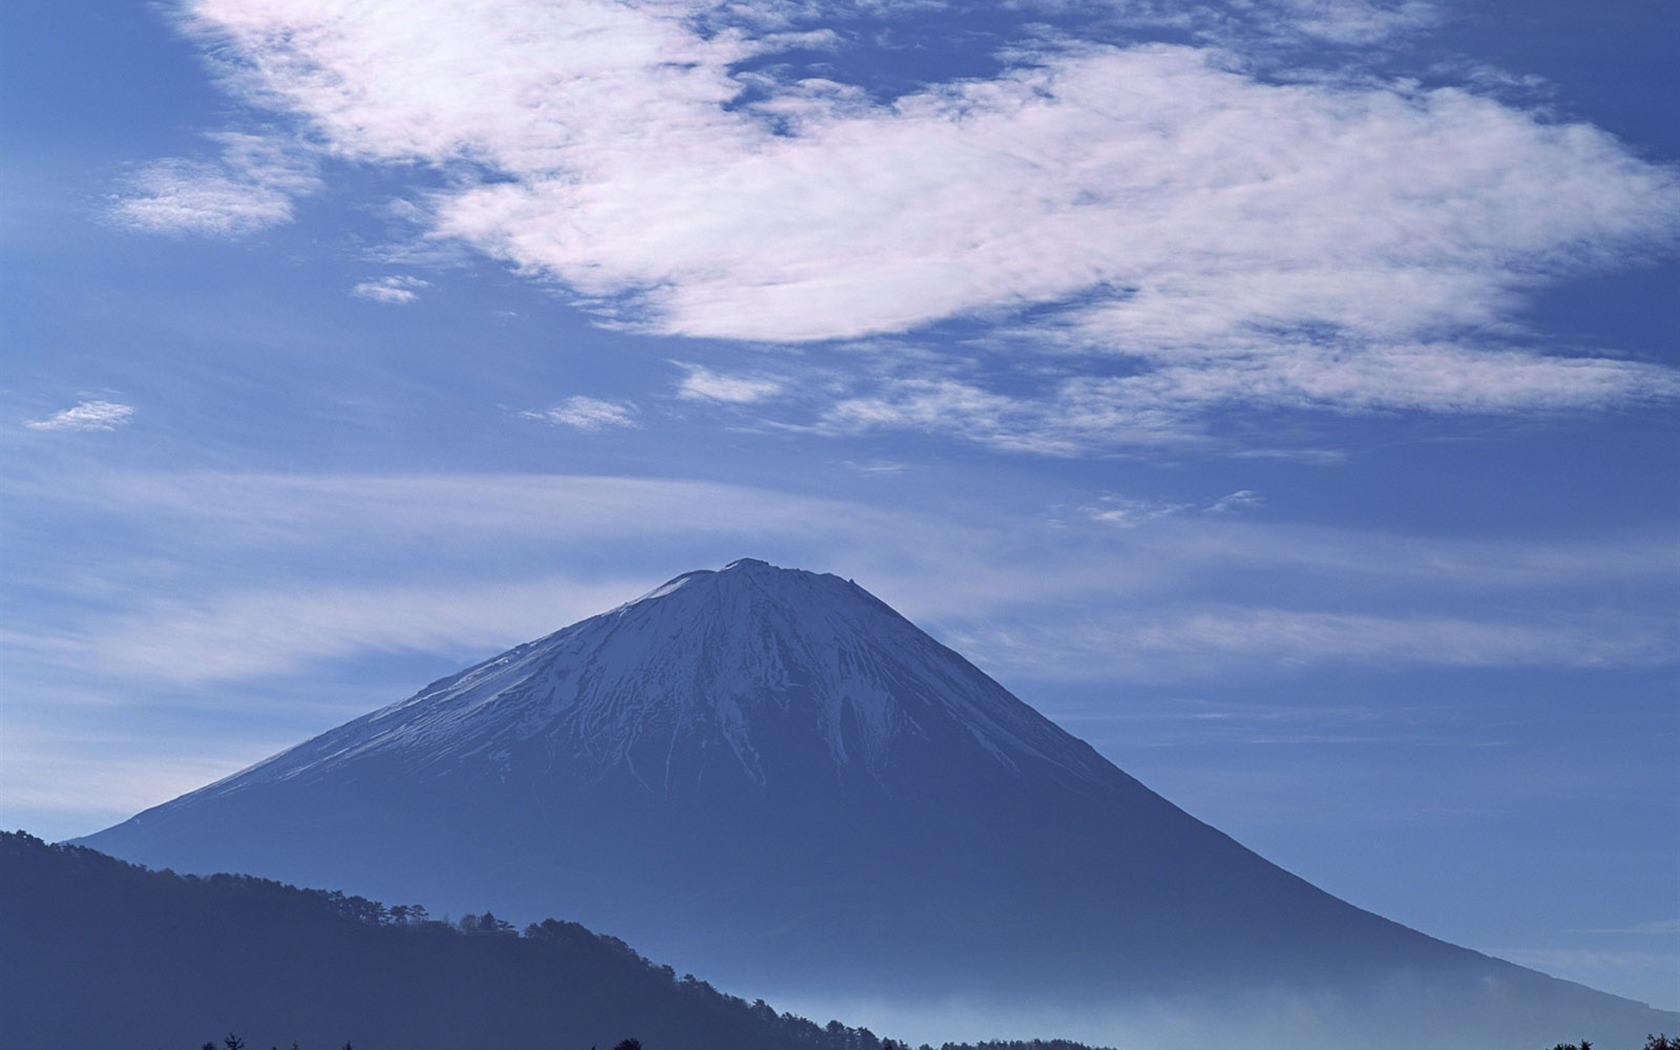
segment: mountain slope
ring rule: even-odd
[[[1309,1015],[1358,1014],[1365,1029],[1381,1008],[1439,1019],[1463,1046],[1529,1045],[1594,1022],[1621,1040],[1663,1025],[1662,1015],[1427,938],[1314,889],[1161,799],[860,588],[841,579],[741,560],[720,571],[687,573],[634,602],[508,652],[223,780],[84,840],[121,857],[190,871],[240,870],[454,909],[491,904],[521,918],[562,913],[757,995],[795,991],[896,998],[961,996],[1078,1011],[1126,1002],[1334,999]]]

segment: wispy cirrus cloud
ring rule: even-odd
[[[783,380],[760,375],[743,375],[718,372],[699,365],[677,362],[686,372],[677,389],[677,398],[684,400],[721,402],[735,404],[747,404],[775,396],[785,388],[786,384]]]
[[[133,406],[102,400],[88,400],[43,418],[24,421],[24,425],[29,429],[51,431],[110,431],[130,422],[134,414]]]
[[[1444,344],[1363,348],[1338,340],[1280,350],[1252,340],[1209,343],[1153,352],[1154,368],[1119,363],[1125,375],[1076,375],[1025,389],[1009,379],[987,381],[951,371],[922,353],[875,370],[861,369],[805,428],[839,435],[896,429],[937,430],[1000,449],[1067,456],[1123,447],[1221,445],[1221,413],[1227,410],[1274,411],[1303,410],[1349,414],[1405,411],[1486,415],[1600,410],[1619,405],[1665,402],[1680,397],[1680,372],[1659,365],[1607,358],[1557,356],[1506,348],[1471,349]],[[1080,335],[1084,366],[1105,350],[1099,333]],[[1080,319],[1082,328],[1101,327],[1100,317]]]
[[[1133,528],[1182,514],[1227,514],[1243,508],[1259,506],[1264,502],[1256,493],[1248,490],[1241,490],[1205,503],[1186,502],[1108,495],[1081,510],[1092,521],[1118,528]]]
[[[598,399],[580,395],[571,397],[551,408],[539,411],[521,411],[520,417],[590,432],[611,428],[635,428],[640,426],[636,407],[632,403]]]
[[[155,233],[239,236],[293,220],[295,199],[319,190],[323,185],[315,170],[314,157],[295,143],[270,134],[223,132],[207,136],[221,147],[216,160],[168,159],[147,164],[132,177],[130,189],[112,199],[111,214],[121,224]]]
[[[1444,18],[1438,5],[1420,0],[1403,0],[1386,3],[1371,3],[1364,0],[1282,0],[1281,7],[1285,24],[1293,23],[1302,34],[1340,44],[1353,45],[1376,44],[1398,35],[1418,32],[1438,24]]]
[[[388,305],[407,305],[417,300],[421,290],[430,286],[430,282],[408,275],[394,275],[358,283],[352,289],[353,296]]]
[[[1614,632],[1606,631],[1602,617],[1581,617],[1575,622],[1528,618],[1403,617],[1254,606],[1247,608],[1199,608],[1194,612],[1145,624],[1123,634],[1145,652],[1176,655],[1217,655],[1229,660],[1266,659],[1282,665],[1330,662],[1365,665],[1432,665],[1450,667],[1654,667],[1680,658],[1680,640],[1670,624],[1651,618],[1625,617]]]
[[[136,565],[77,566],[92,605],[61,623],[15,625],[6,644],[20,658],[195,683],[288,673],[317,663],[399,651],[482,656],[635,596],[677,572],[750,555],[846,573],[992,671],[1019,677],[1157,682],[1270,676],[1311,667],[1651,668],[1680,660],[1680,642],[1667,611],[1674,548],[1669,538],[1607,537],[1591,542],[1459,541],[1275,524],[1214,509],[1246,493],[1195,502],[1117,497],[1107,505],[1145,508],[1125,529],[1088,512],[1057,517],[996,513],[982,525],[972,515],[895,510],[745,486],[630,478],[553,476],[311,477],[115,474],[67,492],[32,492],[32,501],[120,519],[149,553]],[[649,570],[642,551],[675,545],[688,552]],[[1621,594],[1615,607],[1579,598]],[[159,575],[170,582],[167,600],[157,597]],[[431,584],[411,583],[421,565]]]
[[[1273,0],[1227,5],[1190,5],[1162,3],[1157,0],[1119,0],[1115,5],[1122,19],[1178,26],[1212,42],[1235,43],[1258,39],[1271,43],[1326,43],[1348,46],[1377,45],[1439,25],[1446,17],[1438,4],[1416,0]]]
[[[1264,504],[1264,499],[1258,494],[1250,490],[1238,490],[1219,498],[1204,508],[1207,513],[1220,514],[1228,513],[1247,508],[1257,507]]]
[[[121,676],[139,675],[189,685],[287,674],[312,664],[382,652],[492,652],[515,641],[541,636],[560,626],[612,608],[639,593],[640,581],[584,582],[568,575],[530,581],[429,587],[379,586],[317,586],[289,591],[271,589],[220,594],[205,602],[151,602],[140,614],[105,626],[96,637],[19,640],[18,648],[34,647],[51,658],[72,658],[76,652],[94,656],[106,672]],[[413,609],[426,609],[424,617],[408,614]]]

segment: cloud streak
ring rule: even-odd
[[[412,276],[394,275],[355,284],[351,294],[356,297],[388,305],[408,305],[417,300],[421,290],[430,286],[430,282]]]
[[[1122,447],[1226,446],[1229,413],[1310,410],[1343,414],[1411,412],[1490,415],[1603,410],[1622,405],[1662,403],[1680,397],[1680,372],[1664,366],[1604,358],[1561,357],[1508,349],[1472,349],[1442,344],[1361,349],[1338,339],[1334,345],[1269,346],[1257,340],[1183,347],[1183,361],[1162,352],[1158,366],[1115,376],[1077,376],[1053,381],[1047,388],[1022,390],[1017,384],[940,373],[941,366],[917,358],[851,379],[814,421],[793,425],[823,434],[850,435],[897,429],[940,431],[998,449],[1064,456],[1082,455]],[[1081,340],[1088,353],[1101,352],[1093,336]]]
[[[538,420],[587,432],[595,432],[611,428],[639,428],[635,406],[627,402],[618,402],[574,395],[558,405],[544,411],[525,411],[520,413],[522,418]]]
[[[677,572],[750,555],[849,575],[992,671],[1017,677],[1167,681],[1287,674],[1308,666],[1646,668],[1676,661],[1680,640],[1664,613],[1673,544],[1627,537],[1590,543],[1470,542],[1396,537],[1366,530],[1308,529],[1253,521],[1220,505],[1253,505],[1251,493],[1194,503],[1119,497],[1057,519],[996,513],[984,527],[952,512],[887,511],[843,501],[731,485],[629,478],[548,476],[310,477],[215,475],[111,475],[49,499],[82,516],[117,515],[146,554],[133,564],[76,565],[91,604],[54,623],[14,624],[7,646],[33,660],[194,684],[290,673],[317,664],[393,652],[431,652],[462,660],[526,640],[629,599]],[[1579,602],[1579,595],[1622,594],[1614,607]],[[643,564],[650,545],[667,551],[659,568]],[[1109,509],[1128,513],[1125,522],[1102,518]]]
[[[1170,28],[1188,34],[1202,42],[1229,47],[1279,49],[1294,58],[1300,49],[1326,43],[1351,48],[1378,46],[1437,26],[1447,19],[1438,4],[1416,0],[1249,0],[1227,4],[1188,4],[1166,0],[1106,0],[1107,16],[1124,25],[1141,28]],[[1047,11],[1090,10],[1093,5],[1073,3],[1069,0],[1015,0],[1012,6]]]
[[[685,368],[686,374],[679,384],[676,397],[681,400],[721,402],[731,404],[747,404],[773,397],[782,392],[785,386],[784,381],[764,376],[732,375],[714,371],[701,366],[679,362],[679,367]]]
[[[49,431],[111,431],[130,422],[134,414],[133,406],[101,400],[82,401],[74,406],[44,418],[25,421],[24,426],[30,429]]]
[[[82,640],[68,641],[65,653],[95,651],[108,675],[139,676],[190,686],[284,674],[339,659],[394,652],[492,652],[517,640],[527,640],[613,607],[640,592],[640,581],[584,582],[567,576],[543,580],[492,585],[317,587],[289,592],[275,589],[217,595],[207,602],[151,604],[138,615],[121,621],[89,647]]]
[[[1071,621],[1042,620],[1001,630],[953,628],[954,645],[983,661],[1035,677],[1068,680],[1127,679],[1137,681],[1195,680],[1266,669],[1270,673],[1308,667],[1347,665],[1365,667],[1514,667],[1565,668],[1656,667],[1680,660],[1680,637],[1666,620],[1625,615],[1522,619],[1505,616],[1476,619],[1448,615],[1392,616],[1255,606],[1201,607],[1180,612],[1148,610],[1128,615],[1082,615]]]
[[[114,197],[110,213],[119,224],[150,232],[180,235],[241,236],[293,220],[295,200],[322,188],[311,152],[276,136],[238,132],[223,132],[208,136],[221,147],[217,160],[165,159],[148,164],[132,177],[130,190]]]

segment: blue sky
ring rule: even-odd
[[[1174,801],[1331,892],[1435,935],[1670,1008],[1680,1008],[1680,713],[1675,702],[1680,366],[1680,144],[1672,5],[1312,0],[913,3],[210,0],[146,5],[19,0],[0,12],[4,309],[0,822],[56,838],[93,831],[414,690],[442,673],[626,600],[683,571],[749,556],[853,577]]]

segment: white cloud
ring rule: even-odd
[[[636,406],[627,402],[616,402],[574,395],[555,407],[541,411],[525,411],[520,413],[521,417],[570,427],[592,433],[607,428],[633,428],[641,426],[636,419]]]
[[[297,115],[333,153],[372,164],[429,165],[451,173],[447,188],[424,190],[433,234],[456,239],[595,300],[607,321],[680,336],[794,342],[899,333],[955,316],[1004,324],[1024,305],[1062,305],[1049,333],[1041,315],[1029,333],[1046,372],[1064,377],[1037,395],[994,391],[956,375],[891,376],[881,389],[841,392],[817,428],[922,427],[1025,451],[1064,452],[1185,438],[1210,408],[1232,403],[1342,411],[1513,412],[1677,396],[1671,371],[1607,358],[1548,356],[1486,334],[1506,330],[1538,286],[1670,245],[1680,229],[1680,181],[1589,126],[1561,125],[1464,90],[1320,75],[1283,83],[1242,72],[1224,48],[1044,43],[1016,49],[997,78],[937,84],[885,103],[834,81],[731,72],[736,63],[783,47],[791,16],[762,4],[716,9],[694,0],[618,4],[377,0],[328,13],[306,0],[196,0],[191,24],[237,63],[230,77],[252,101]],[[1358,46],[1425,27],[1441,17],[1433,4],[1271,0],[1243,7],[1252,26],[1275,23],[1293,34]],[[771,397],[770,379],[697,371],[682,386],[684,396],[744,402]],[[1144,22],[1171,15],[1134,2],[1122,13]]]
[[[1164,518],[1176,515],[1191,508],[1190,504],[1131,498],[1107,497],[1096,506],[1087,508],[1086,512],[1090,519],[1105,525],[1122,528],[1132,528]]]
[[[42,419],[28,420],[24,425],[29,428],[40,430],[108,431],[126,424],[131,420],[135,410],[130,406],[101,400],[82,401],[74,406]]]
[[[412,276],[396,275],[358,283],[352,290],[352,295],[372,301],[392,305],[407,305],[417,300],[420,290],[431,286],[429,282]]]
[[[1304,409],[1350,413],[1408,410],[1442,413],[1501,413],[1600,409],[1623,403],[1656,402],[1680,398],[1680,372],[1660,366],[1612,359],[1560,357],[1509,349],[1475,349],[1441,344],[1384,347],[1299,344],[1279,349],[1254,340],[1209,343],[1153,353],[1157,367],[1115,376],[1079,376],[1056,381],[1043,390],[991,389],[972,380],[917,373],[923,362],[875,375],[865,368],[850,384],[851,392],[827,405],[811,429],[852,434],[882,429],[936,429],[1001,449],[1072,456],[1122,446],[1181,445],[1219,439],[1217,408]],[[1085,316],[1085,355],[1101,353],[1101,318]]]
[[[1043,399],[998,393],[961,380],[944,378],[888,379],[879,391],[839,399],[826,409],[812,429],[838,433],[859,433],[877,429],[914,429],[957,434],[972,441],[1014,451],[1071,454],[1083,446],[1068,433],[1075,424],[1064,408]],[[1147,443],[1150,437],[1133,428],[1126,436],[1127,443]]]
[[[1172,0],[1109,0],[1102,6],[1121,24],[1136,27],[1172,28],[1206,42],[1234,48],[1288,45],[1300,47],[1326,43],[1354,47],[1370,47],[1433,27],[1445,20],[1439,5],[1419,0],[1243,0],[1222,4],[1189,4]],[[1091,3],[1072,0],[1010,0],[1007,6],[1089,14],[1095,8]]]
[[[311,158],[283,140],[266,136],[238,133],[222,133],[209,136],[221,145],[221,156],[213,162],[178,159],[159,160],[142,168],[132,181],[132,190],[115,198],[110,213],[122,224],[149,232],[227,236],[241,235],[291,221],[295,199],[322,187]]]
[[[1563,625],[1503,620],[1470,620],[1454,616],[1404,617],[1261,608],[1205,609],[1177,618],[1147,624],[1129,634],[1142,649],[1177,654],[1208,654],[1284,664],[1342,662],[1452,666],[1544,666],[1565,667],[1653,665],[1676,659],[1675,632],[1658,623],[1627,623],[1628,632],[1607,636],[1602,625],[1591,620]]]
[[[782,380],[761,376],[729,375],[713,371],[698,365],[676,362],[688,372],[679,384],[677,395],[679,399],[745,404],[775,396],[783,390],[785,385]]]
[[[1132,497],[1105,496],[1094,505],[1082,509],[1089,520],[1111,527],[1134,528],[1186,513],[1226,514],[1236,510],[1260,505],[1264,502],[1255,492],[1240,490],[1206,503],[1179,502]]]
[[[916,519],[842,501],[802,497],[740,485],[650,478],[534,474],[393,476],[240,474],[207,472],[174,474],[109,474],[67,493],[52,478],[32,487],[11,486],[7,494],[41,505],[70,501],[86,512],[131,514],[167,537],[194,534],[196,546],[233,544],[229,557],[247,559],[253,550],[319,546],[334,550],[355,550],[358,564],[366,562],[369,551],[421,553],[433,561],[478,537],[495,537],[498,548],[514,541],[551,545],[560,537],[585,541],[595,550],[613,536],[659,537],[663,547],[683,537],[759,539],[771,545],[790,535],[838,544],[843,536],[867,534],[857,549],[874,547],[876,537],[916,536],[916,545],[928,545],[939,534],[956,541],[973,530],[949,522],[914,524]],[[728,546],[725,561],[744,556],[773,557],[772,552]],[[368,536],[380,537],[373,549],[360,545]],[[698,567],[679,563],[673,572]]]
[[[1442,15],[1436,4],[1411,0],[1385,3],[1371,3],[1364,0],[1282,0],[1272,5],[1284,26],[1305,36],[1345,45],[1370,45],[1433,26],[1442,20]]]
[[[848,461],[843,464],[847,469],[859,474],[868,475],[887,475],[903,473],[906,469],[906,463],[882,460],[865,462]]]
[[[1249,490],[1238,490],[1216,500],[1205,508],[1208,513],[1222,514],[1241,509],[1262,506],[1265,500],[1256,493]]]

